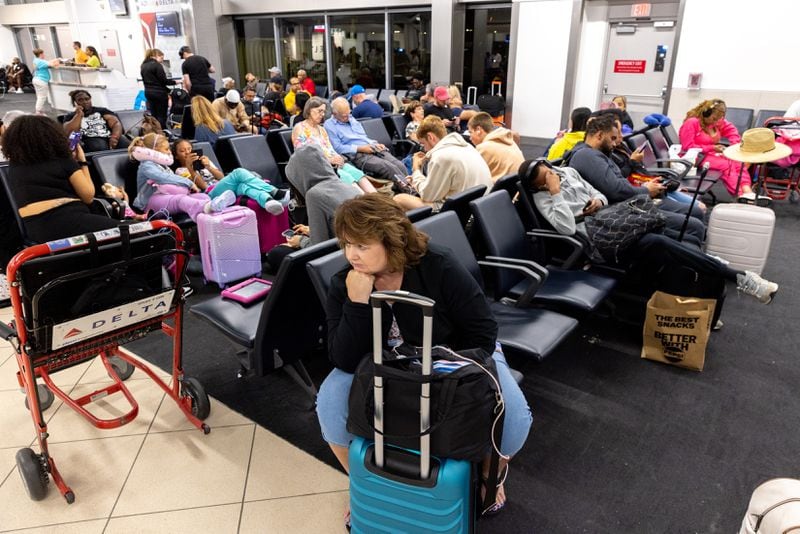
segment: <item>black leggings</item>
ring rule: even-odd
[[[120,222],[105,216],[91,213],[89,207],[81,201],[74,201],[37,215],[24,218],[23,221],[28,238],[38,243],[42,243],[54,240],[116,227]]]
[[[167,128],[167,122],[168,102],[169,94],[164,91],[149,91],[145,90],[145,96],[150,113],[158,120],[162,128]]]

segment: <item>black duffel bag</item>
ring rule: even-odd
[[[420,393],[422,383],[429,380],[431,384],[431,425],[428,432],[431,436],[431,453],[435,456],[476,461],[482,460],[492,449],[492,424],[502,413],[502,400],[494,359],[483,349],[462,350],[456,353],[444,347],[434,347],[432,353],[434,364],[433,372],[428,378],[421,375],[421,357],[417,350],[400,349],[399,353],[412,352],[409,356],[399,359],[395,353],[383,351],[383,365],[375,365],[371,354],[362,360],[356,370],[349,397],[348,432],[369,439],[374,439],[374,398],[373,391],[375,375],[383,377],[384,393],[384,437],[386,442],[395,446],[416,450],[420,446]],[[449,372],[437,371],[437,360],[451,362],[469,362]]]

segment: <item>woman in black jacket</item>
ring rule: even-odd
[[[347,400],[355,369],[362,358],[372,351],[372,314],[368,296],[375,290],[404,290],[432,298],[435,302],[433,313],[433,345],[444,344],[455,350],[479,348],[493,354],[506,407],[501,447],[501,469],[526,441],[532,418],[526,400],[512,376],[496,341],[497,325],[485,296],[475,280],[447,249],[428,243],[429,237],[414,228],[399,205],[387,197],[374,193],[345,201],[336,211],[334,228],[351,268],[333,276],[326,306],[328,330],[328,354],[335,367],[322,384],[317,399],[317,410],[323,436],[344,468],[348,469],[348,446],[352,436],[346,430],[348,407]],[[383,306],[383,339],[385,349],[403,343],[419,347],[422,343],[421,317],[417,309],[400,302]],[[500,484],[496,504],[484,513],[497,513],[505,505],[505,494]]]
[[[140,72],[144,86],[145,96],[151,113],[159,122],[163,128],[167,128],[167,118],[169,91],[168,82],[165,71],[162,65],[164,58],[164,53],[158,49],[148,49],[145,54],[145,58],[141,66]]]

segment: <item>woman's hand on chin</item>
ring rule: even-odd
[[[349,299],[355,303],[369,303],[369,297],[372,292],[375,279],[374,275],[359,271],[354,267],[348,274],[346,280],[346,286]]]

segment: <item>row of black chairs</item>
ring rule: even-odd
[[[728,107],[725,118],[735,126],[740,134],[748,129],[758,127],[763,127],[766,120],[772,117],[780,117],[784,115],[785,110],[778,110],[762,109],[756,114],[753,109],[747,108]]]
[[[612,277],[577,269],[558,268],[537,262],[531,237],[547,235],[547,231],[527,232],[513,205],[509,192],[518,186],[517,176],[510,176],[488,196],[473,193],[467,207],[475,219],[473,229],[481,235],[482,245],[487,252],[482,260],[477,258],[458,213],[449,210],[432,216],[428,210],[414,217],[415,225],[431,237],[432,242],[449,248],[483,288],[484,282],[482,268],[491,274],[491,307],[499,325],[498,340],[506,351],[537,360],[546,358],[574,331],[580,318],[597,310],[615,287],[616,280]],[[217,296],[194,306],[189,312],[220,330],[234,346],[244,371],[259,374],[284,366],[312,397],[317,392],[302,363],[302,358],[324,353],[326,333],[324,308],[331,276],[348,265],[334,238],[323,243],[294,252],[285,258],[273,282],[273,288],[264,301],[250,308]]]

